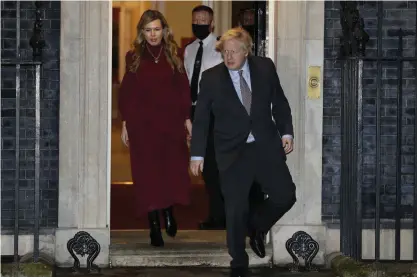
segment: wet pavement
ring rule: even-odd
[[[178,267],[174,268],[122,268],[102,269],[100,274],[83,274],[78,273],[76,274],[72,273],[67,269],[59,269],[56,273],[56,277],[72,277],[76,276],[81,277],[93,276],[114,277],[166,277],[164,276],[171,277],[225,277],[229,276],[229,269],[223,268],[204,268],[200,267],[188,268],[181,268]],[[255,268],[250,271],[249,277],[334,277],[331,271],[324,270],[319,272],[301,272],[293,273],[284,268]]]

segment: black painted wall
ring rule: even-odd
[[[335,59],[339,53],[339,38],[341,34],[339,7],[339,1],[325,1],[325,8],[324,74],[323,147],[323,186],[322,219],[327,222],[337,222],[340,214],[341,133],[341,63]],[[396,63],[384,62],[382,66],[383,70],[381,109],[381,160],[382,164],[381,189],[381,218],[393,219],[395,210],[396,175],[395,166],[396,148],[397,68]],[[377,62],[364,62],[363,89],[363,117],[364,128],[363,145],[364,149],[362,197],[363,213],[363,218],[373,218],[375,211],[376,131],[376,86]],[[405,62],[403,68],[403,95],[402,176],[402,187],[401,212],[403,217],[411,218],[413,210],[414,165],[414,135],[416,90],[416,75],[415,64]],[[416,22],[416,2],[384,2],[383,35],[382,41],[384,56],[395,56],[398,43],[397,31],[401,27],[408,35],[404,40],[404,56],[414,56],[416,44],[415,28]],[[359,11],[365,22],[365,29],[371,38],[367,48],[366,56],[376,56],[377,50],[377,2],[361,1]]]
[[[42,3],[43,32],[46,43],[43,53],[43,65],[41,73],[41,102],[40,149],[41,159],[40,186],[41,190],[40,195],[41,227],[57,227],[58,210],[58,143],[59,89],[60,9],[60,1],[47,1]],[[34,161],[35,149],[35,73],[34,68],[26,67],[21,69],[20,126],[19,133],[20,137],[19,204],[19,223],[22,229],[33,227],[34,213],[34,189],[35,165]],[[16,68],[1,66],[1,167],[1,229],[10,229],[14,223],[14,196],[15,174],[17,169],[15,156],[16,150],[16,101],[15,97],[16,77]],[[16,29],[16,1],[1,1],[1,60],[16,58],[16,33],[20,31]],[[29,40],[33,32],[33,25],[35,17],[35,7],[32,1],[20,1],[20,27],[21,56],[23,60],[32,60],[32,49],[29,44]]]

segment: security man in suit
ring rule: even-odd
[[[213,15],[213,10],[207,6],[202,5],[195,7],[192,11],[192,31],[197,39],[187,45],[184,52],[184,63],[187,75],[190,82],[191,90],[192,106],[191,117],[193,119],[199,91],[199,83],[201,78],[202,72],[223,62],[221,54],[215,50],[218,38],[213,34],[214,26]],[[205,230],[225,229],[225,216],[223,200],[219,183],[219,175],[214,152],[214,145],[212,133],[213,122],[211,120],[210,125],[210,130],[207,142],[206,157],[205,167],[202,173],[209,199],[209,213],[208,217],[205,221],[200,223],[199,228]]]

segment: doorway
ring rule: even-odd
[[[143,12],[148,9],[158,9],[165,15],[175,34],[176,41],[180,47],[180,55],[186,45],[193,39],[191,29],[191,9],[201,3],[197,1],[174,1],[159,2],[149,1],[123,2],[113,2],[112,12],[113,16],[112,75],[112,118],[111,149],[112,154],[111,165],[111,212],[110,217],[112,230],[135,230],[148,229],[148,218],[139,219],[135,217],[134,210],[135,203],[131,175],[129,149],[121,142],[121,120],[118,111],[118,91],[124,72],[124,55],[130,49],[131,43],[136,35],[136,25]],[[208,211],[208,201],[202,177],[195,177],[190,174],[192,179],[191,204],[186,207],[180,206],[174,207],[175,216],[178,222],[178,230],[197,230],[200,222],[206,218]]]
[[[175,39],[180,47],[181,54],[186,45],[193,39],[191,28],[191,10],[196,6],[203,3],[199,1],[141,1],[139,2],[113,2],[112,12],[113,16],[113,60],[112,64],[113,80],[112,92],[111,159],[110,219],[111,235],[110,257],[111,263],[115,266],[179,266],[197,265],[216,266],[229,266],[230,257],[227,252],[225,231],[204,231],[198,230],[199,222],[205,220],[208,214],[208,199],[205,189],[204,182],[201,177],[192,177],[191,205],[185,207],[179,206],[175,208],[175,214],[178,224],[178,232],[175,239],[170,238],[163,232],[165,247],[160,249],[153,248],[149,244],[148,218],[137,219],[134,214],[135,205],[130,168],[129,149],[122,144],[121,137],[121,121],[117,109],[118,89],[124,73],[125,64],[124,55],[130,48],[131,43],[136,35],[136,24],[144,11],[151,8],[160,10],[165,16],[173,29]],[[272,261],[272,246],[270,243],[267,247],[267,256],[261,260],[248,248],[251,265],[269,266]],[[261,34],[265,35],[265,25],[259,29],[254,26],[259,23],[258,18],[246,26],[251,25],[256,32],[251,36],[258,36],[259,30],[263,28]],[[230,10],[229,21],[233,14],[239,15],[242,10],[246,8],[238,5]],[[248,8],[252,12],[257,9],[256,1],[252,1]],[[264,47],[263,43],[254,41],[257,46]],[[238,22],[234,22],[230,27],[239,26]],[[205,5],[209,4],[215,1],[204,1]],[[265,17],[265,7],[261,14]]]
[[[153,250],[149,248],[148,218],[136,219],[134,212],[135,202],[134,198],[130,167],[129,149],[122,144],[121,137],[121,122],[117,107],[118,91],[124,72],[124,55],[130,48],[131,43],[136,35],[136,25],[140,17],[145,10],[151,8],[160,10],[166,17],[172,28],[181,53],[187,44],[193,39],[191,28],[191,9],[202,3],[198,1],[170,1],[162,2],[142,1],[140,2],[113,2],[112,12],[113,16],[113,34],[112,88],[111,165],[111,205],[110,212],[112,251],[112,257],[122,257],[129,245],[133,247],[131,251],[139,249],[150,252],[143,252],[141,255],[150,255]],[[208,214],[208,199],[205,189],[204,182],[201,177],[194,177],[190,174],[192,181],[191,204],[185,207],[179,206],[175,208],[175,216],[178,222],[179,231],[175,240],[165,237],[167,244],[171,246],[181,245],[181,248],[187,249],[187,247],[204,249],[209,246],[206,253],[211,253],[217,249],[222,249],[218,256],[227,261],[228,257],[225,242],[225,231],[198,231],[199,222],[205,220]],[[244,11],[249,11],[254,19],[254,11],[258,9],[259,4],[254,1],[241,1],[240,5],[232,5],[231,13],[237,16],[233,20],[232,27],[242,25]],[[263,8],[263,20],[256,19],[248,23],[243,27],[252,28],[251,36],[256,37],[259,33],[265,37],[265,24],[260,28],[254,28],[261,22],[265,22],[265,8]],[[263,47],[262,42],[254,39],[257,48]],[[141,260],[140,254],[135,262],[136,266]]]

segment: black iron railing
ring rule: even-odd
[[[16,165],[14,195],[14,255],[13,259],[15,263],[19,262],[19,215],[19,191],[20,169],[20,123],[21,115],[20,117],[21,81],[21,68],[35,68],[35,176],[34,199],[34,219],[33,234],[34,238],[33,253],[33,258],[34,262],[38,262],[39,256],[39,232],[40,210],[40,188],[39,184],[40,178],[40,97],[41,85],[40,81],[41,77],[42,57],[42,49],[45,45],[42,34],[42,1],[34,1],[36,18],[34,23],[33,34],[29,42],[33,50],[33,59],[30,61],[21,59],[21,29],[20,22],[21,2],[16,0],[16,54],[15,59],[2,59],[1,66],[15,68],[16,74],[16,82],[15,93],[16,104],[15,111],[16,115],[15,152]]]
[[[363,173],[363,133],[364,127],[363,118],[363,79],[364,63],[373,62],[377,64],[376,71],[376,113],[375,117],[376,135],[375,149],[376,153],[375,166],[375,213],[374,217],[375,243],[375,253],[374,260],[381,261],[381,223],[385,223],[381,215],[381,188],[383,175],[381,145],[382,132],[381,127],[381,100],[383,96],[383,62],[395,63],[397,71],[396,119],[395,202],[395,208],[393,226],[395,233],[395,261],[402,261],[401,254],[401,231],[403,223],[403,212],[401,204],[402,190],[402,165],[403,111],[403,68],[404,62],[411,62],[415,64],[415,72],[417,72],[417,46],[413,57],[405,56],[403,52],[404,36],[417,36],[417,25],[415,32],[406,32],[401,29],[398,30],[398,47],[395,56],[384,56],[382,46],[383,28],[383,1],[378,1],[377,6],[378,10],[377,41],[377,55],[373,57],[365,57],[365,46],[370,38],[366,33],[355,2],[341,2],[341,22],[344,34],[342,41],[341,57],[339,58],[342,62],[342,159],[341,185],[341,252],[358,260],[362,260],[362,230],[367,220],[363,219],[362,195]],[[408,228],[413,230],[413,261],[417,263],[417,123],[416,119],[417,107],[417,88],[414,92],[414,187],[412,217]],[[416,87],[417,85],[417,73],[415,73]]]

